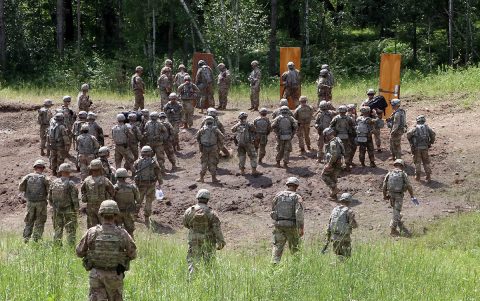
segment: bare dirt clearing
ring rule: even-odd
[[[171,207],[159,202],[154,205],[154,214],[160,225],[161,231],[170,233],[181,229],[181,217],[185,209],[195,202],[195,193],[200,188],[211,189],[212,195],[211,206],[219,211],[229,246],[263,245],[270,238],[271,222],[269,215],[272,197],[280,190],[284,189],[284,181],[289,176],[298,176],[301,180],[300,192],[304,198],[306,211],[306,239],[322,235],[331,209],[335,204],[327,201],[328,191],[320,177],[322,165],[315,162],[315,151],[300,157],[296,138],[289,170],[275,168],[275,139],[271,134],[265,164],[258,166],[263,175],[259,177],[240,176],[230,129],[236,121],[239,110],[222,111],[220,117],[227,130],[227,146],[234,154],[230,159],[221,159],[219,174],[220,184],[212,185],[208,173],[204,184],[195,183],[200,165],[198,148],[194,139],[195,130],[180,132],[182,151],[177,153],[179,170],[166,176],[163,187],[166,196],[172,203]],[[437,143],[431,148],[433,180],[430,184],[412,181],[421,206],[416,207],[406,199],[403,213],[406,224],[418,234],[422,234],[426,229],[428,222],[441,216],[474,209],[479,195],[480,179],[479,157],[480,135],[478,128],[479,115],[476,111],[463,108],[455,102],[464,95],[449,95],[434,101],[420,97],[407,97],[403,99],[409,125],[413,125],[417,114],[425,114],[429,125],[437,132]],[[17,186],[22,176],[30,172],[32,162],[40,157],[38,130],[36,122],[36,106],[18,104],[0,103],[0,167],[0,229],[5,231],[12,230],[22,233],[25,204],[21,202]],[[349,174],[344,174],[339,180],[339,189],[354,193],[358,201],[353,205],[361,228],[353,234],[355,239],[368,241],[387,234],[391,210],[383,200],[380,187],[384,176],[391,167],[388,148],[388,130],[382,131],[384,152],[376,154],[378,169],[357,167]],[[125,104],[102,102],[94,111],[98,112],[98,121],[107,134],[114,123],[116,113],[129,105]],[[402,144],[404,157],[408,165],[407,172],[413,176],[413,164],[408,143],[405,137]],[[201,123],[200,116],[196,112],[195,128]],[[159,104],[149,104],[148,109],[157,110]],[[316,147],[316,133],[312,130],[312,140]],[[253,120],[258,113],[249,113],[249,120]],[[112,146],[112,141],[107,137],[106,144]],[[354,161],[358,164],[358,153]],[[138,229],[142,228],[142,224],[137,224]],[[246,104],[240,109],[247,109]],[[166,167],[171,167],[167,160]],[[86,216],[81,216],[83,223]]]

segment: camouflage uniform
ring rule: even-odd
[[[198,87],[194,84],[187,80],[185,83],[179,86],[177,91],[182,103],[183,111],[184,114],[182,119],[184,124],[184,128],[193,127],[193,118],[195,103],[197,98],[200,91]]]
[[[260,89],[261,77],[261,73],[260,69],[257,63],[257,65],[253,67],[253,69],[248,78],[250,85],[251,91],[250,89],[250,94],[251,108],[249,109],[258,110],[259,105]]]
[[[372,132],[375,127],[376,122],[376,118],[373,118],[369,116],[363,116],[363,115],[357,118],[356,133],[356,142],[359,146],[359,159],[362,166],[365,166],[365,153],[368,152],[371,167],[376,167],[375,163],[374,148],[372,137]]]
[[[219,104],[218,109],[226,109],[226,108],[228,101],[228,95],[231,83],[231,78],[230,71],[226,69],[224,65],[222,64],[224,69],[220,69],[220,73],[219,73],[217,81],[218,87],[218,94]]]
[[[292,68],[282,74],[281,79],[284,87],[283,98],[287,99],[290,98],[292,99],[295,109],[299,104],[300,93],[301,85],[301,79],[299,70],[295,69],[293,64]]]
[[[217,181],[216,176],[217,166],[219,162],[219,158],[218,149],[223,147],[224,136],[218,128],[213,126],[213,121],[211,126],[206,124],[198,131],[196,135],[196,139],[199,144],[201,155],[201,168],[199,181],[202,182],[206,173],[207,169],[209,170],[213,181]]]
[[[83,181],[88,175],[88,167],[92,160],[94,160],[100,146],[96,138],[85,131],[80,134],[77,139],[76,150],[78,154],[78,164],[80,168],[81,178]]]
[[[372,110],[372,115],[376,113],[377,119],[375,126],[372,130],[373,138],[378,151],[381,152],[381,130],[384,126],[384,122],[383,117],[385,112],[379,109],[376,109]],[[370,98],[372,99],[368,98],[362,103],[362,106],[370,106],[370,102],[373,101],[374,97]]]
[[[430,165],[430,159],[428,150],[435,141],[436,133],[427,125],[423,122],[418,122],[417,120],[417,125],[413,128],[407,132],[407,139],[409,140],[412,150],[413,158],[415,166],[415,176],[416,180],[420,180],[421,172],[421,166],[423,162],[424,169],[426,176],[426,180],[430,182],[432,171]]]
[[[282,113],[283,114],[279,116],[274,119],[272,124],[272,128],[275,132],[277,136],[277,152],[276,157],[277,167],[280,166],[280,162],[283,158],[283,161],[286,168],[288,166],[290,153],[292,150],[292,145],[291,141],[296,132],[298,127],[297,122],[294,118],[287,113],[283,113],[287,110],[290,111],[287,107]]]
[[[167,132],[167,133],[164,137],[163,144],[163,148],[166,156],[170,162],[172,166],[172,171],[176,169],[176,157],[174,148],[175,144],[175,130],[173,126],[166,119],[166,115],[162,112],[164,115],[160,119],[161,124],[166,128]]]
[[[97,140],[99,142],[100,146],[104,146],[105,145],[104,140],[104,133],[102,127],[94,120],[96,120],[96,116],[94,113],[90,112],[89,111],[87,119],[89,128],[89,134],[94,136]]]
[[[137,253],[135,243],[126,230],[119,227],[112,223],[104,223],[103,225],[99,225],[89,228],[76,247],[76,252],[77,256],[83,258],[85,268],[89,271],[89,300],[95,301],[108,300],[123,301],[123,285],[124,273],[117,273],[119,264],[126,269],[128,269],[130,261],[136,258]]]
[[[188,247],[187,260],[189,267],[189,273],[193,274],[195,264],[202,260],[208,264],[215,255],[215,249],[221,249],[226,245],[221,228],[221,223],[216,212],[205,203],[209,199],[203,200],[199,199],[197,204],[190,207],[185,211],[183,218],[183,226],[189,229],[188,236]]]
[[[133,174],[135,181],[139,191],[139,198],[138,205],[142,206],[141,205],[145,198],[144,217],[147,224],[149,219],[152,213],[152,203],[155,199],[155,186],[157,182],[161,186],[163,182],[161,174],[161,170],[159,165],[156,159],[152,157],[153,153],[147,156],[144,152],[145,146],[142,150],[142,154],[140,158],[134,163]]]
[[[64,125],[62,119],[57,119],[60,117],[56,117],[54,123],[50,125],[48,132],[49,145],[50,151],[50,167],[54,175],[56,175],[59,165],[62,164],[68,155],[68,150],[70,146],[70,140],[67,128]]]
[[[123,121],[119,121],[119,124],[115,125],[112,129],[112,138],[115,144],[115,156],[114,154],[115,161],[115,165],[117,169],[121,167],[123,158],[125,161],[124,165],[127,170],[131,170],[131,167],[134,161],[134,157],[131,150],[129,146],[129,141],[133,141],[133,133],[131,129],[128,125],[124,124]]]
[[[84,111],[88,112],[89,111],[92,104],[90,97],[87,93],[80,92],[77,97],[77,103],[79,111]]]
[[[243,174],[245,167],[247,153],[250,160],[250,164],[255,174],[257,165],[257,154],[254,146],[255,136],[255,129],[254,125],[250,123],[246,120],[247,117],[245,113],[245,119],[243,119],[232,127],[231,131],[236,134],[237,148],[237,153],[239,160],[239,167]]]
[[[298,121],[298,127],[297,134],[299,142],[300,151],[305,152],[305,143],[308,150],[312,149],[311,148],[310,133],[310,124],[313,117],[314,110],[310,105],[306,104],[300,104],[296,109],[293,114],[294,118]]]
[[[65,229],[67,233],[67,241],[69,245],[74,245],[76,241],[76,232],[78,224],[77,217],[77,212],[79,208],[78,191],[74,182],[70,180],[70,178],[62,176],[62,177],[54,180],[50,186],[48,199],[49,203],[54,209],[52,219],[55,233],[54,234],[54,241],[61,243],[63,236],[63,230]]]
[[[352,165],[352,159],[351,155],[353,151],[352,141],[352,137],[355,137],[355,122],[350,117],[345,114],[341,114],[334,117],[331,122],[330,128],[334,129],[338,138],[341,139],[344,149],[344,154],[346,169],[347,171],[350,170],[350,166]]]
[[[140,202],[140,196],[139,191],[135,184],[129,184],[123,180],[119,180],[117,184],[114,185],[115,195],[114,199],[117,203],[120,211],[120,213],[117,217],[117,225],[122,226],[133,238],[135,229],[134,220],[134,216],[133,216],[136,211],[136,204]]]
[[[213,108],[209,108],[207,111],[207,116],[209,116],[213,117],[213,126],[218,128],[222,134],[226,137],[226,133],[225,128],[223,124],[217,115],[217,111]],[[222,153],[225,157],[229,157],[230,153],[224,143],[222,146],[218,148],[219,154]],[[205,119],[201,122],[200,128],[202,128],[205,124]]]
[[[160,97],[161,103],[161,109],[162,111],[165,105],[168,101],[168,97],[172,90],[173,79],[171,75],[171,69],[167,67],[162,69],[162,73],[160,77],[158,78],[157,83],[157,87],[159,90]]]
[[[81,129],[82,125],[86,124],[88,125],[86,118],[87,118],[87,113],[84,111],[80,111],[78,115],[78,120],[75,121],[73,125],[72,132],[73,136],[73,140],[76,144],[77,139],[80,135],[81,133]]]
[[[303,232],[304,220],[303,198],[298,193],[286,190],[277,194],[273,200],[271,216],[274,221],[273,239],[272,262],[276,264],[280,262],[284,249],[286,243],[288,242],[288,246],[292,253],[295,253],[299,251],[300,237],[300,228]]]
[[[136,111],[140,109],[144,109],[144,101],[145,85],[143,81],[143,80],[138,73],[136,73],[132,76],[131,81],[131,85],[134,95],[134,103],[133,110]]]
[[[67,156],[71,146],[72,145],[73,137],[73,125],[77,118],[77,116],[75,112],[68,107],[68,104],[69,106],[71,100],[70,96],[65,96],[64,99],[64,104],[60,110],[64,115],[64,125],[67,130],[68,135],[70,142],[67,149]],[[70,101],[67,100],[70,99]]]
[[[336,195],[338,191],[337,186],[337,179],[342,169],[342,159],[344,155],[344,147],[341,139],[337,137],[332,137],[325,146],[325,165],[321,175],[322,175],[322,179],[325,183],[330,189],[330,199],[334,200],[338,199]]]
[[[274,111],[272,113],[272,120],[273,120],[277,117],[281,115],[281,109],[283,106],[287,106],[288,108],[288,100],[286,99],[281,99],[279,107]],[[290,109],[287,113],[291,116],[293,117],[293,113]]]
[[[173,127],[174,131],[173,133],[174,137],[174,145],[177,150],[181,149],[180,148],[179,143],[179,131],[180,125],[182,121],[182,117],[184,113],[183,106],[176,101],[175,102],[169,101],[166,105],[164,109],[165,112],[169,122]]]
[[[51,100],[46,100],[46,105],[38,110],[38,114],[37,123],[39,124],[40,146],[41,153],[42,157],[44,155],[44,151],[46,148],[46,144],[47,140],[49,123],[53,116],[53,114],[50,108],[52,104]],[[47,151],[47,156],[48,154],[48,149]]]
[[[335,112],[328,109],[327,108],[325,104],[324,107],[318,110],[316,114],[315,127],[317,129],[318,135],[318,142],[317,140],[318,151],[317,156],[318,162],[323,162],[324,156],[324,141],[323,130],[329,127],[330,124],[332,120],[336,113]]]
[[[200,102],[196,104],[198,109],[207,109],[215,106],[214,93],[214,77],[212,69],[208,65],[199,66],[196,76],[196,84],[200,91]]]
[[[256,133],[255,138],[255,147],[258,153],[258,158],[260,163],[261,163],[266,154],[266,148],[268,141],[268,135],[270,134],[271,130],[271,123],[268,117],[266,116],[260,116],[255,119],[253,125],[254,123]]]
[[[347,258],[351,256],[351,233],[353,228],[357,228],[357,223],[355,217],[355,213],[347,206],[342,205],[338,205],[333,209],[331,214],[329,220],[327,231],[327,235],[333,243],[333,249],[336,255],[343,258]]]
[[[327,101],[331,101],[332,99],[332,88],[329,84],[328,80],[326,76],[321,76],[317,81],[317,89],[318,101],[318,105],[316,106],[319,106],[320,101],[324,100]]]
[[[145,126],[144,138],[146,138],[146,145],[150,146],[152,149],[160,167],[162,173],[165,172],[165,160],[164,141],[168,139],[168,131],[164,124],[159,121],[152,112],[150,122],[149,120]]]
[[[33,240],[36,242],[42,238],[44,230],[45,223],[47,219],[47,197],[50,180],[46,176],[41,173],[34,172],[23,177],[19,185],[19,190],[24,193],[25,198],[27,201],[27,213],[24,220],[25,222],[25,227],[23,233],[23,237],[26,243],[29,240],[33,232]]]
[[[389,172],[385,177],[383,183],[383,192],[384,198],[390,200],[390,204],[393,209],[392,215],[392,219],[390,223],[390,227],[392,232],[391,234],[397,234],[397,226],[401,230],[408,233],[402,221],[402,217],[401,212],[403,204],[404,192],[407,190],[413,199],[413,189],[409,181],[408,176],[402,169],[396,167],[393,171]]]
[[[128,125],[133,135],[129,138],[131,139],[128,144],[133,156],[134,160],[137,160],[139,156],[139,145],[140,143],[143,139],[143,135],[138,125],[134,122],[130,121]]]
[[[178,87],[184,83],[185,81],[185,76],[189,75],[188,74],[185,70],[181,70],[174,76],[173,83],[173,87],[176,92],[178,88]],[[182,64],[181,66],[183,66]],[[180,67],[179,68],[180,70]]]
[[[82,182],[81,189],[81,202],[87,204],[87,227],[89,228],[101,223],[101,221],[98,212],[100,205],[104,200],[111,199],[114,195],[115,191],[112,183],[106,177],[102,175],[94,176],[90,175]],[[92,169],[92,165],[99,160],[93,160],[89,168]],[[101,165],[99,170],[101,170]]]
[[[107,147],[101,147],[99,150],[98,155],[98,159],[101,161],[103,169],[104,176],[108,179],[114,184],[116,183],[115,173],[115,169],[110,163],[108,159],[109,155],[109,151]]]
[[[390,150],[392,155],[392,159],[401,159],[402,154],[401,147],[401,140],[406,128],[406,112],[400,108],[393,112],[391,117],[389,118],[389,122],[391,126],[390,129]]]

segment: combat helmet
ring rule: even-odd
[[[346,106],[344,105],[342,105],[338,107],[338,112],[341,113],[346,113],[348,110]]]
[[[95,159],[91,161],[89,167],[90,170],[99,170],[103,169],[103,166],[101,160],[97,159]]]
[[[46,106],[49,107],[53,105],[53,101],[50,99],[45,99],[43,103],[45,107]]]
[[[426,121],[426,117],[423,115],[419,115],[418,117],[417,115],[416,122],[420,124],[424,124]]]
[[[280,101],[280,105],[281,107],[284,106],[288,106],[288,99],[284,98],[283,97]]]
[[[153,112],[151,112],[150,115],[150,119],[155,120],[159,118],[159,113],[155,111]]]
[[[282,106],[280,109],[281,114],[286,114],[291,110],[287,107],[289,106]]]
[[[290,185],[294,185],[298,187],[300,183],[299,179],[295,177],[289,177],[287,180],[285,185],[288,186]]]
[[[63,163],[59,166],[58,171],[59,172],[70,172],[72,171],[71,166],[71,165],[67,163]]]
[[[371,88],[367,90],[366,94],[369,95],[375,95],[376,94],[374,89]]]
[[[321,110],[325,110],[328,109],[328,104],[326,100],[322,100],[322,102],[321,100],[319,106]]]
[[[352,194],[348,193],[344,193],[340,196],[339,200],[340,202],[351,203],[352,201]]]
[[[118,178],[127,178],[129,177],[128,172],[125,168],[120,168],[116,170],[115,177]]]
[[[210,116],[216,116],[217,114],[217,110],[215,108],[211,107],[210,106],[207,110],[207,115]]]
[[[371,109],[369,109],[371,108],[367,106],[363,106],[360,108],[360,112],[363,113],[369,113]]]
[[[87,118],[88,114],[86,111],[81,111],[78,113],[78,117],[81,118]]]
[[[243,119],[248,117],[248,114],[245,112],[240,112],[238,116],[238,119]]]
[[[81,85],[81,90],[84,91],[88,91],[89,89],[89,85],[86,83],[85,83]]]
[[[33,165],[34,168],[40,166],[38,167],[42,167],[45,168],[46,166],[46,162],[44,160],[40,159],[38,160],[36,160]]]
[[[98,153],[99,156],[104,156],[109,154],[109,148],[107,146],[103,146],[99,148]]]
[[[87,133],[89,132],[89,128],[88,124],[82,124],[81,129],[80,127],[80,132],[83,133]]]
[[[178,97],[176,93],[174,92],[173,92],[169,94],[168,98],[171,99],[177,99]]]
[[[401,165],[403,168],[404,164],[404,161],[401,159],[396,159],[393,164],[394,166],[399,165]]]
[[[199,202],[208,202],[208,201],[210,198],[210,192],[206,189],[201,189],[197,192],[196,197]]]
[[[264,107],[260,109],[259,112],[260,114],[264,114],[268,113],[268,112],[267,108]]]
[[[399,106],[401,103],[400,99],[396,98],[394,100],[393,98],[390,102],[392,106]]]
[[[120,113],[119,115],[118,113],[116,117],[117,121],[121,122],[124,122],[126,120],[125,115]]]
[[[100,215],[117,215],[120,213],[117,202],[116,202],[113,200],[106,200],[101,203],[98,213]]]
[[[334,133],[335,132],[333,128],[327,127],[329,128],[325,128],[322,133],[324,137],[325,136],[328,136]]]
[[[153,150],[150,146],[146,145],[147,146],[143,146],[141,150],[141,154],[152,154],[153,152]]]
[[[326,69],[321,69],[320,72],[320,76],[323,76],[321,77],[326,76],[328,75],[328,70]]]

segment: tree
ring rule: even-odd
[[[0,0],[0,69],[5,70],[6,56],[6,37],[5,20],[5,16],[4,9],[5,5],[4,0]]]
[[[278,6],[277,8],[278,3],[277,0],[271,0],[271,7],[270,24],[269,47],[269,70],[271,75],[275,75],[277,72],[277,53],[276,49],[277,45],[277,39],[276,35],[277,31],[277,18],[278,20],[277,11]]]
[[[60,55],[63,55],[64,49],[64,35],[65,37],[64,28],[64,0],[57,0],[56,11],[56,28],[57,46],[57,50]]]

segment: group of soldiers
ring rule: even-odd
[[[77,246],[77,254],[84,259],[84,264],[92,277],[90,295],[103,300],[116,300],[112,296],[121,295],[122,275],[136,255],[136,248],[133,240],[136,220],[142,207],[145,225],[149,226],[156,189],[161,187],[165,173],[165,156],[171,163],[171,173],[176,171],[176,152],[181,150],[179,136],[180,128],[189,129],[193,126],[193,112],[199,93],[207,105],[199,107],[208,111],[194,137],[199,145],[201,164],[199,182],[203,182],[207,171],[211,174],[213,182],[218,182],[217,171],[220,156],[230,157],[229,150],[225,147],[226,131],[208,93],[214,90],[205,89],[198,81],[207,64],[200,62],[196,80],[200,87],[192,83],[182,64],[171,88],[179,94],[166,89],[162,92],[172,69],[171,61],[167,60],[158,81],[161,97],[161,112],[151,112],[143,107],[141,68],[137,68],[132,80],[135,96],[135,111],[121,112],[116,116],[117,124],[111,129],[115,167],[109,163],[110,149],[105,144],[105,134],[96,121],[86,83],[82,87],[77,99],[78,115],[70,107],[71,97],[65,96],[61,107],[52,111],[53,102],[47,99],[37,115],[40,128],[40,154],[49,156],[51,171],[56,178],[52,180],[45,173],[47,163],[40,159],[33,164],[34,171],[22,178],[19,189],[23,192],[27,202],[26,224],[23,235],[25,242],[41,240],[47,216],[47,203],[53,208],[54,242],[61,244],[64,229],[69,244],[75,244],[78,221],[79,200],[86,204],[87,225],[89,229]],[[238,121],[231,129],[237,149],[240,173],[244,175],[248,155],[253,176],[261,175],[257,167],[265,162],[269,133],[274,132],[276,139],[276,167],[288,168],[293,136],[297,136],[301,156],[313,150],[310,135],[312,123],[318,134],[317,162],[324,164],[321,177],[330,190],[330,201],[338,202],[329,219],[327,230],[327,241],[333,241],[333,251],[344,259],[351,255],[351,232],[357,225],[354,212],[349,206],[353,200],[349,192],[338,196],[337,180],[342,172],[348,173],[354,165],[353,158],[358,146],[360,164],[365,167],[365,155],[368,151],[370,167],[375,168],[374,141],[378,152],[381,152],[380,132],[383,126],[384,111],[370,107],[375,95],[373,88],[367,91],[368,98],[362,103],[358,117],[355,105],[342,105],[335,109],[331,101],[333,77],[327,66],[323,66],[318,82],[318,110],[309,105],[307,97],[299,95],[300,77],[293,63],[288,63],[288,71],[282,75],[285,97],[298,98],[298,106],[293,111],[288,108],[288,99],[282,99],[278,108],[268,117],[269,111],[265,108],[258,109],[258,93],[260,77],[258,62],[254,61],[249,79],[252,84],[251,110],[258,110],[258,116],[252,121],[248,120],[248,113],[238,113]],[[394,169],[384,177],[383,195],[393,209],[390,227],[392,236],[410,235],[401,218],[404,194],[408,190],[413,202],[417,202],[401,158],[401,139],[406,132],[411,146],[415,167],[415,179],[420,180],[422,162],[428,182],[432,178],[428,151],[435,140],[435,133],[426,123],[425,116],[418,116],[414,127],[407,131],[406,114],[399,99],[392,99],[393,114],[386,120],[390,131],[390,147]],[[183,225],[189,229],[188,239],[189,245],[187,260],[191,274],[198,260],[209,261],[216,250],[223,249],[225,242],[217,213],[208,206],[210,191],[201,188],[197,194],[197,204],[188,208],[183,217]],[[278,264],[287,242],[292,252],[297,252],[304,232],[304,213],[302,197],[297,191],[301,181],[293,176],[286,180],[286,189],[273,198],[271,217],[274,223],[272,261]],[[71,178],[74,168],[65,159],[74,161],[82,180],[79,190]],[[110,277],[116,278],[115,284],[107,289],[104,281]],[[220,64],[221,78],[230,76],[224,65]],[[220,102],[219,109],[226,109],[226,98]],[[77,156],[70,156],[72,145]]]

